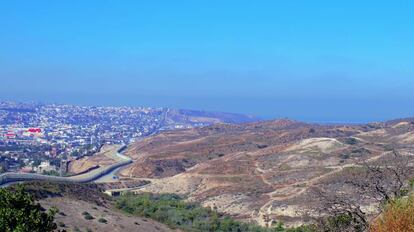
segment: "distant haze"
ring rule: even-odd
[[[407,1],[217,1],[127,1],[82,0],[64,1],[43,0],[31,1],[5,0],[0,2],[0,100],[39,101],[88,105],[118,105],[166,107],[252,114],[264,118],[276,118],[285,117],[312,122],[364,122],[414,116],[414,29],[414,3]]]

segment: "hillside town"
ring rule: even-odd
[[[202,112],[183,111],[164,108],[136,107],[103,107],[31,103],[0,102],[0,172],[12,171],[21,172],[33,172],[58,174],[61,161],[68,161],[87,155],[91,155],[98,151],[103,144],[127,144],[144,137],[158,133],[165,130],[182,129],[209,125],[221,120],[216,118],[209,120],[204,117],[197,118],[194,114],[202,114]]]

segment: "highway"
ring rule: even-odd
[[[126,146],[124,145],[114,153],[114,157],[116,157],[118,162],[108,166],[96,169],[84,174],[68,177],[63,177],[43,175],[39,174],[25,173],[14,173],[10,172],[8,173],[4,173],[0,175],[0,186],[7,185],[11,183],[19,182],[36,181],[61,182],[72,183],[86,183],[95,181],[126,165],[131,164],[133,161],[128,157],[120,153]]]

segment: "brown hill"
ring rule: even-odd
[[[126,153],[135,160],[134,164],[120,172],[124,177],[145,179],[152,181],[149,185],[138,191],[167,192],[187,195],[190,199],[230,214],[237,218],[256,221],[262,225],[281,220],[291,225],[303,223],[317,213],[313,211],[320,204],[309,189],[314,186],[335,190],[339,186],[345,186],[343,177],[348,175],[350,169],[357,167],[362,163],[386,160],[392,147],[411,157],[411,150],[414,139],[414,125],[408,121],[401,121],[361,125],[323,125],[309,124],[288,120],[278,120],[235,125],[219,124],[202,128],[166,132],[143,140],[132,145]],[[373,205],[378,204],[373,200],[357,199],[368,213],[373,210]],[[348,188],[349,193],[352,195],[352,188]]]
[[[110,232],[133,231],[158,232],[167,232],[178,231],[170,229],[165,225],[150,219],[124,214],[118,210],[114,210],[114,199],[102,193],[103,190],[102,185],[88,184],[73,184],[57,183],[34,182],[24,184],[24,188],[33,195],[39,204],[46,209],[55,208],[60,212],[55,215],[55,223],[57,224],[59,231],[91,231]],[[87,219],[86,214],[93,216]]]
[[[104,167],[116,163],[116,156],[115,158],[113,154],[121,147],[118,145],[106,145],[102,147],[100,151],[96,153],[92,156],[85,156],[76,160],[71,161],[68,166],[68,172],[72,174],[79,174],[95,168]]]

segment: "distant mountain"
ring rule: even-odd
[[[182,123],[195,124],[199,123],[204,124],[227,123],[237,124],[258,121],[259,119],[255,116],[232,113],[218,112],[213,112],[193,110],[185,110],[165,109],[165,113],[166,119],[172,122],[177,123]]]

